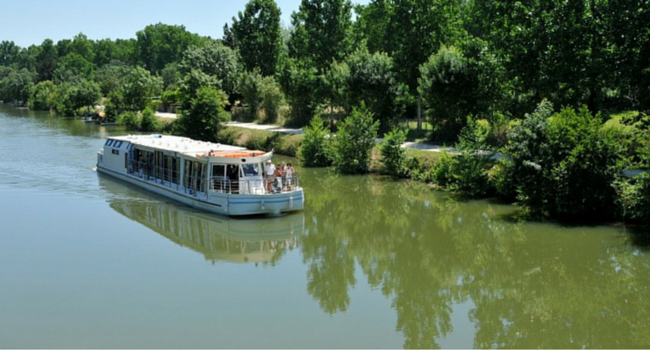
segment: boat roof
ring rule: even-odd
[[[181,153],[193,157],[200,158],[204,156],[236,158],[253,157],[265,155],[266,153],[262,151],[252,150],[248,150],[243,147],[222,144],[195,140],[185,137],[156,134],[148,135],[111,136],[110,139],[129,142],[133,145],[157,150],[161,150]]]

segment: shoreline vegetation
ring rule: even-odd
[[[188,32],[184,26],[157,24],[147,26],[131,39],[89,40],[82,32],[73,38],[22,48],[9,41],[0,42],[0,100],[37,110],[47,110],[67,116],[98,112],[105,122],[122,124],[132,130],[168,133],[202,140],[236,144],[299,157],[305,166],[330,166],[342,174],[378,173],[430,183],[434,188],[450,191],[462,198],[494,198],[520,206],[529,219],[588,223],[621,221],[633,224],[650,225],[650,177],[645,172],[629,178],[624,171],[650,168],[650,30],[646,24],[650,9],[639,1],[622,4],[603,1],[499,2],[421,0],[417,1],[372,0],[366,5],[354,5],[348,0],[302,0],[289,28],[281,27],[279,10],[274,0],[250,0],[224,29],[224,38],[214,39]],[[304,128],[304,135],[286,135],[228,127],[230,120]],[[458,152],[429,152],[402,148],[403,142],[424,142],[454,147]],[[177,113],[178,119],[158,119],[156,112]]]

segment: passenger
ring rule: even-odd
[[[286,181],[285,181],[287,189],[287,190],[291,190],[292,180],[293,175],[294,171],[293,167],[291,162],[289,162],[286,167],[285,170]]]
[[[265,170],[266,182],[266,186],[267,192],[271,192],[271,188],[274,181],[275,174],[276,168],[273,164],[271,160],[269,158],[266,163]]]
[[[275,192],[281,192],[282,190],[282,175],[281,166],[279,163],[275,171]]]

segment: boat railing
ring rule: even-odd
[[[221,177],[213,177],[209,183],[209,191],[212,192],[232,194],[259,194],[257,195],[290,192],[301,189],[300,184],[300,178],[297,174],[288,179],[283,176],[281,182],[274,180],[270,183],[266,179],[262,180],[232,180]]]

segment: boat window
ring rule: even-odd
[[[112,154],[119,155],[119,150],[115,149],[112,149]]]
[[[123,142],[124,141],[117,141],[114,146],[116,148],[120,148],[122,146]]]
[[[225,165],[221,164],[217,165],[213,165],[212,170],[212,176],[215,177],[222,177],[222,179],[225,175]]]
[[[259,165],[258,163],[254,163],[252,164],[242,164],[241,169],[242,167],[243,176],[255,176],[259,175]]]
[[[107,146],[111,146],[114,140],[110,139],[108,139],[105,144]]]

